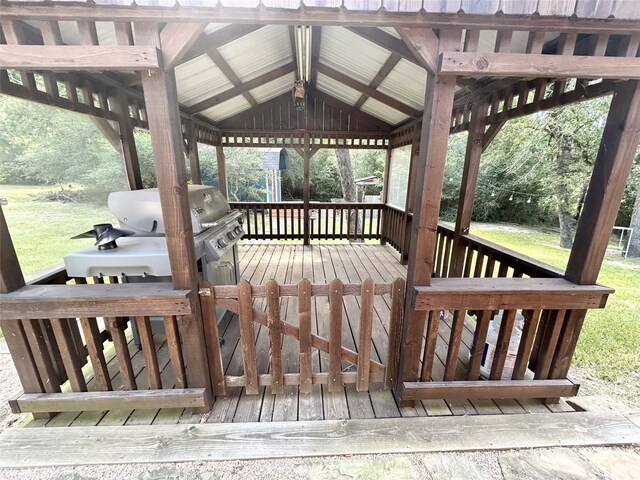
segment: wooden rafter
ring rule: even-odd
[[[206,53],[218,67],[226,78],[237,88],[241,87],[242,82],[224,58],[216,48],[212,48]],[[241,93],[248,102],[254,107],[258,105],[258,103],[248,90],[245,90]]]
[[[260,29],[264,25],[246,25],[238,24],[224,27],[212,33],[205,35],[201,35],[192,46],[190,50],[184,55],[180,63],[185,63],[201,55],[205,54],[211,49],[215,49],[232,42],[256,30]]]
[[[175,67],[187,53],[196,42],[206,26],[206,23],[171,23],[166,25],[161,32],[161,40],[163,56],[163,68],[168,69]]]
[[[188,113],[195,114],[242,94],[294,71],[296,67],[295,63],[289,63],[246,82],[241,83],[226,91],[214,96],[208,98],[194,105],[188,109]]]
[[[399,62],[401,60],[401,56],[396,53],[392,53],[387,59],[372,81],[370,82],[369,87],[377,89],[384,80],[391,72]],[[362,106],[369,97],[369,95],[363,93],[357,101],[354,106],[354,107],[358,109],[362,107]]]
[[[320,61],[320,49],[322,38],[322,27],[312,27],[311,34],[312,37],[311,42],[311,49],[312,47],[311,56],[311,78],[309,79],[309,83],[315,86],[317,83],[317,76],[318,72],[317,68],[314,68],[314,65],[318,65]]]
[[[321,73],[341,83],[383,103],[392,108],[412,117],[416,117],[420,115],[421,112],[401,102],[394,98],[379,91],[348,76],[343,73],[323,64],[318,64],[316,67],[319,73]]]
[[[406,28],[399,28],[397,30],[406,45],[424,68],[433,73],[437,72],[438,60],[438,39],[434,32],[428,29]]]
[[[376,27],[345,27],[350,31],[375,44],[389,51],[398,55],[402,58],[411,62],[421,67],[424,67],[416,58],[412,52],[403,41]]]

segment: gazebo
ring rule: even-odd
[[[117,278],[70,278],[63,268],[26,286],[5,220],[1,215],[0,322],[25,391],[10,403],[15,412],[32,412],[40,424],[115,424],[189,421],[209,412],[209,421],[246,421],[437,415],[442,409],[459,414],[557,410],[558,399],[576,394],[578,387],[567,375],[587,309],[604,307],[611,289],[595,283],[640,137],[640,10],[634,0],[253,0],[205,2],[201,0],[97,0],[86,2],[1,0],[0,75],[2,93],[89,115],[121,151],[131,190],[143,188],[133,136],[134,126],[150,130],[172,274],[171,284],[121,284]],[[481,155],[507,120],[603,95],[613,97],[569,262],[562,271],[474,236],[469,231]],[[245,213],[246,239],[252,240],[241,249],[242,281],[236,286],[212,286],[199,281],[186,193],[188,181],[201,184],[197,143],[216,147],[221,191],[226,195],[224,150],[235,147],[294,148],[304,159],[304,198],[298,203],[231,203]],[[382,201],[376,204],[311,202],[308,165],[320,148],[379,149],[387,151]],[[448,134],[469,131],[455,228],[438,223]],[[500,312],[502,318],[489,375],[479,375],[490,322]],[[504,371],[517,315],[524,320],[518,352],[506,377]],[[148,328],[150,316],[164,316],[166,331],[161,339]],[[133,320],[141,331],[142,352],[132,346],[128,327]],[[238,315],[218,320],[215,307],[222,306]],[[380,243],[330,245],[356,237]]]

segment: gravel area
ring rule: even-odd
[[[14,415],[11,411],[8,404],[8,400],[15,397],[21,390],[21,386],[12,360],[8,352],[4,338],[0,338],[0,433],[7,428],[15,424],[27,416],[25,415]]]

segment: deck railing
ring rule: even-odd
[[[284,393],[284,385],[299,385],[300,393],[311,393],[312,385],[326,384],[329,392],[341,390],[345,384],[355,384],[358,391],[367,391],[370,382],[383,383],[388,387],[393,384],[398,362],[405,290],[405,281],[400,278],[389,284],[375,284],[371,277],[360,284],[343,284],[338,278],[327,284],[311,284],[306,278],[294,285],[280,285],[272,279],[266,285],[254,286],[243,280],[236,286],[212,286],[206,283],[201,285],[200,294],[206,322],[206,333],[212,383],[215,395],[225,395],[228,387],[244,387],[247,394],[257,394],[259,387],[269,386],[272,394]],[[239,315],[239,344],[242,354],[242,376],[227,372],[222,356],[216,306],[222,307]],[[359,321],[351,320],[349,325],[357,344],[345,343],[344,337],[343,302],[346,296],[357,296],[360,306]],[[386,294],[391,295],[390,318],[374,320],[374,297]],[[381,320],[388,329],[387,356],[377,361],[372,353],[372,343],[387,336],[380,329],[384,328]],[[312,304],[316,305],[318,325],[313,321]],[[314,349],[322,355],[322,361],[319,369]],[[283,299],[293,299],[287,305],[281,312]],[[261,328],[257,339],[255,327],[259,324]],[[263,350],[268,344],[268,354]]]
[[[381,223],[383,205],[379,203],[349,203],[309,202],[309,239],[314,240],[358,240],[379,239],[381,235]],[[244,238],[254,240],[302,240],[304,236],[305,223],[303,202],[231,202],[232,208],[240,210],[244,213],[245,221],[245,234]]]
[[[25,392],[10,404],[15,412],[51,412],[118,409],[188,407],[204,407],[208,393],[204,388],[190,388],[184,366],[192,365],[192,373],[197,367],[190,352],[183,350],[183,343],[190,342],[187,330],[193,317],[193,301],[190,291],[174,289],[171,283],[120,284],[114,279],[96,279],[95,284],[87,284],[87,279],[76,279],[72,285],[29,285],[3,296],[0,321]],[[157,318],[164,326],[167,347],[161,350],[152,332],[151,317]],[[141,346],[141,353],[130,339],[130,322],[136,323]],[[54,278],[60,283],[65,279],[64,275],[56,274]]]
[[[429,287],[415,287],[415,310],[426,312],[426,322],[418,319],[409,327],[414,333],[408,337],[418,339],[409,345],[405,353],[412,364],[417,382],[404,382],[405,399],[430,398],[553,398],[575,394],[577,388],[563,375],[553,374],[555,367],[566,362],[573,352],[565,349],[574,339],[575,331],[565,327],[574,320],[571,314],[593,308],[603,308],[612,289],[598,285],[576,285],[560,278],[434,278]],[[517,345],[517,353],[513,351],[512,338],[515,332],[516,317],[521,314],[523,318],[522,330]],[[490,321],[501,320],[497,337],[487,343]],[[448,339],[439,340],[439,332],[443,323],[448,323],[451,331]],[[480,367],[484,361],[489,381],[479,381]],[[511,363],[509,368],[504,368],[509,355]],[[466,363],[459,358],[468,359]]]
[[[467,234],[460,237],[461,246],[464,250],[460,255],[461,265],[460,276],[464,278],[499,277],[561,278],[565,274],[562,270],[471,234]],[[452,265],[454,261],[454,229],[443,224],[439,224],[434,267],[434,275],[442,278],[452,276]]]

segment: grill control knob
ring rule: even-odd
[[[243,230],[242,229],[240,226],[236,226],[234,230],[237,235],[241,234]]]
[[[217,240],[217,244],[219,248],[223,248],[227,246],[227,242],[222,238],[221,238]]]
[[[228,233],[227,231],[227,236],[230,240],[234,240],[236,237],[236,233],[233,231],[229,231]]]

